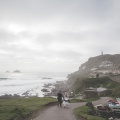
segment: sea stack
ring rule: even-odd
[[[12,72],[14,73],[21,73],[20,70],[16,70],[14,71]]]

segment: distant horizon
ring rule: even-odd
[[[29,71],[23,71],[19,70],[21,73],[24,72],[22,73],[27,72],[35,72],[48,73],[69,73],[70,71],[67,72],[67,71],[62,72],[64,71],[56,71],[58,72],[54,71],[31,71],[33,70]],[[15,70],[11,71],[7,70],[2,72],[7,72],[7,71],[11,73],[15,72],[13,71]],[[0,72],[1,72],[1,71],[0,70]]]
[[[16,69],[12,70],[0,71],[1,73],[4,72],[2,73],[9,71],[11,73],[12,73],[16,70],[18,70],[22,73],[27,73],[36,72],[40,73],[38,72],[43,73],[71,73],[76,72],[74,71],[47,71],[33,70],[25,70]],[[82,66],[80,65],[84,63],[87,62],[88,59],[89,61],[89,58],[94,57],[96,57],[102,55],[101,53],[100,55],[92,56],[87,59],[87,60],[79,65],[77,70],[76,71],[78,71],[80,66]],[[103,52],[103,55],[120,55],[119,53],[117,54],[118,53],[114,54],[104,54]]]

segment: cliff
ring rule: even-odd
[[[85,77],[96,77],[97,73],[98,74],[102,76],[109,76],[114,75],[112,76],[117,75],[119,78],[120,72],[120,54],[113,54],[115,55],[105,54],[107,55],[102,55],[89,58],[88,61],[87,61],[80,66],[78,71],[75,72],[68,75],[68,82],[69,84],[73,84],[75,80],[79,78],[79,79],[83,78],[82,79]],[[120,80],[116,80],[119,82],[120,82]],[[114,76],[113,79],[114,81]]]
[[[91,71],[93,71],[99,69],[104,69],[102,70],[107,69],[116,69],[120,67],[120,54],[111,55],[107,54],[106,55],[102,55],[94,57],[89,58],[88,61],[82,64],[79,69],[80,72]]]

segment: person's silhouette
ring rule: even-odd
[[[58,108],[59,106],[62,107],[62,98],[64,98],[64,97],[61,92],[61,89],[57,94],[58,104]]]

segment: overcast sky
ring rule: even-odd
[[[85,62],[91,57],[100,55],[102,50],[104,54],[119,54],[120,48],[120,0],[0,0],[0,71],[5,71],[7,70],[12,71],[18,69],[22,71],[29,71],[52,72],[73,72],[78,70],[80,65]]]

